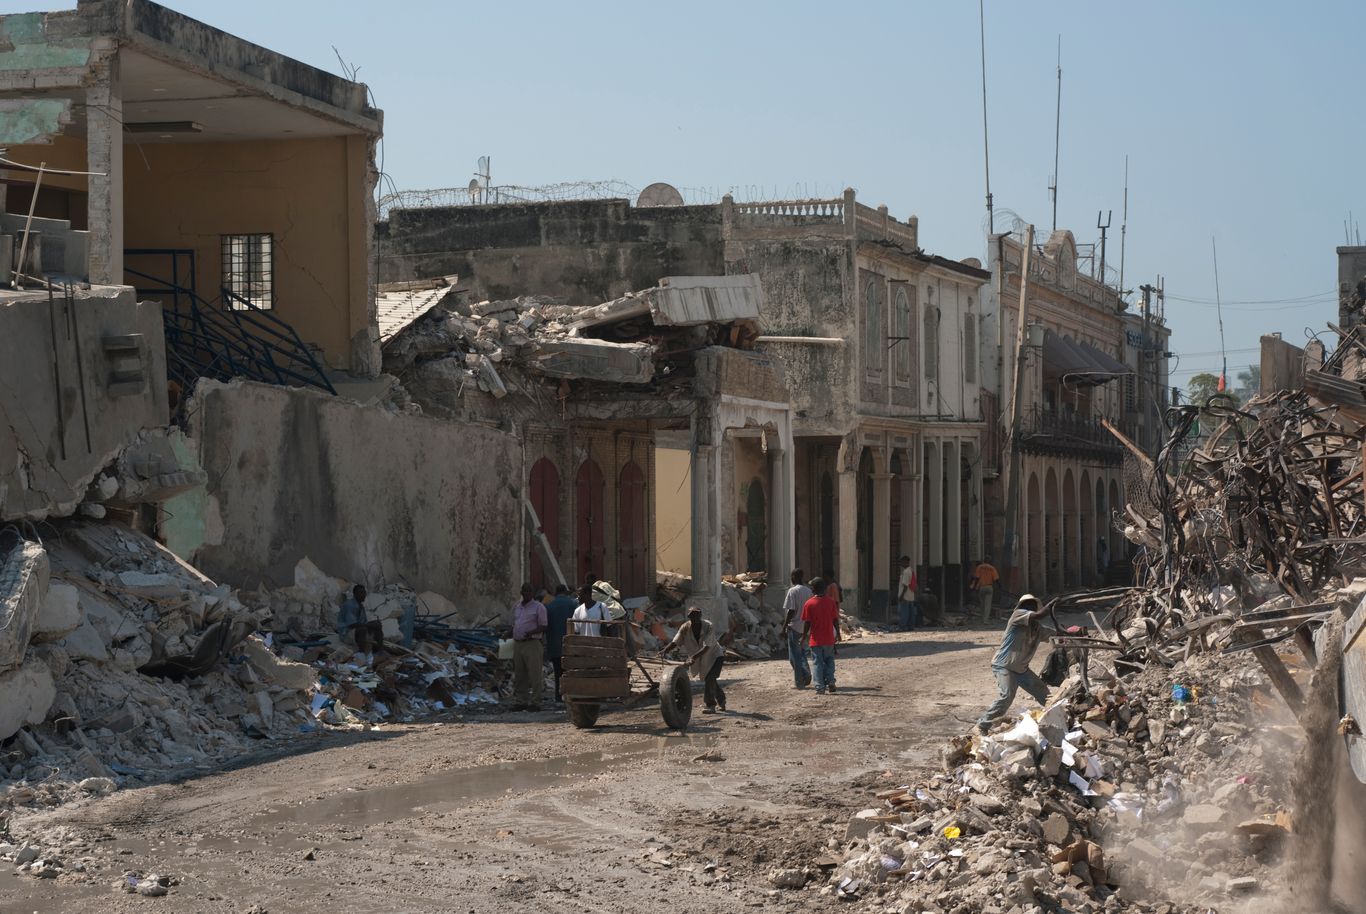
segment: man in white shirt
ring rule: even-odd
[[[812,680],[812,675],[808,658],[808,650],[802,638],[803,623],[800,617],[802,608],[812,596],[810,588],[803,583],[803,573],[801,569],[794,569],[790,575],[791,586],[786,593],[783,605],[785,613],[785,630],[787,642],[788,657],[793,669],[794,688],[803,689],[809,686]]]
[[[909,631],[916,627],[918,623],[917,599],[918,581],[915,569],[908,556],[903,555],[900,559],[901,572],[898,587],[898,604],[900,619],[900,624],[903,631]]]
[[[577,635],[601,636],[603,626],[597,623],[610,622],[610,613],[605,604],[595,598],[592,585],[582,587],[579,594],[580,604],[573,613],[573,619],[577,621],[575,627]]]

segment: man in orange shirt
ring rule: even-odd
[[[975,592],[980,605],[981,622],[985,624],[990,621],[993,607],[995,585],[1000,577],[999,571],[991,564],[990,556],[986,556],[974,569],[971,575],[969,587],[971,591]]]

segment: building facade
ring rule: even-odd
[[[793,417],[790,469],[774,457],[775,439],[758,427],[731,426],[722,437],[712,483],[721,500],[716,530],[722,573],[766,571],[782,582],[793,564],[775,556],[792,556],[809,577],[831,571],[845,589],[847,607],[885,619],[894,594],[898,555],[911,555],[929,579],[958,594],[967,562],[982,551],[983,421],[979,357],[981,290],[989,275],[975,262],[956,262],[920,250],[918,219],[901,220],[858,202],[852,190],[834,199],[692,206],[638,207],[616,200],[397,210],[378,229],[381,279],[397,282],[457,272],[475,299],[551,294],[572,305],[587,305],[643,288],[672,271],[701,275],[757,274],[764,292],[757,349],[782,367]],[[693,519],[697,436],[683,428],[654,427],[652,562],[680,572],[694,565],[690,550],[713,542],[680,518]],[[791,549],[775,549],[772,504],[793,500]]]
[[[1167,366],[1169,331],[1160,315],[1152,312],[1129,313],[1118,290],[1088,273],[1072,232],[1058,229],[1030,252],[1024,345],[1018,348],[1025,361],[1016,440],[1020,453],[1019,502],[1013,555],[1000,557],[1012,568],[1008,589],[1043,594],[1099,583],[1124,567],[1128,548],[1116,522],[1126,503],[1126,446],[1111,428],[1151,456],[1162,439],[1161,418],[1168,404]],[[993,277],[985,311],[990,355],[983,362],[984,381],[1005,433],[1013,395],[1024,247],[1022,232],[1011,232],[990,238],[989,259]],[[1000,444],[991,448],[987,541],[1002,549],[1007,526],[1003,466],[1009,453]]]

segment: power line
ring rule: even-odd
[[[1167,297],[1173,300],[1189,303],[1215,305],[1221,304],[1230,305],[1240,305],[1279,304],[1325,299],[1337,300],[1337,289],[1331,289],[1327,291],[1288,298],[1257,300],[1231,300],[1223,302],[1217,297],[1213,299],[1185,297],[1169,294]]]

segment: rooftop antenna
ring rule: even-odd
[[[1128,156],[1125,155],[1123,205],[1121,231],[1121,260],[1119,272],[1119,291],[1122,297],[1125,293],[1124,283],[1125,265],[1125,243],[1127,231],[1127,204],[1128,182]]]
[[[1217,260],[1217,247],[1213,234],[1211,238],[1216,294],[1216,304],[1220,337],[1221,353],[1221,362],[1222,366],[1217,389],[1220,393],[1227,389],[1227,364],[1222,315],[1221,300],[1219,286]]]
[[[1100,231],[1100,249],[1099,272],[1098,279],[1103,285],[1105,281],[1106,247],[1107,232],[1112,223],[1112,211],[1107,211],[1103,225],[1098,210],[1097,227]]]
[[[979,24],[981,56],[982,105],[983,121],[984,159],[986,190],[986,207],[988,215],[989,234],[994,235],[994,222],[993,199],[990,186],[989,151],[988,133],[986,76],[985,61],[985,33],[984,0],[979,0]]]
[[[1062,76],[1061,63],[1061,37],[1059,33],[1058,39],[1057,62],[1057,96],[1055,116],[1055,158],[1052,182],[1049,188],[1052,201],[1052,230],[1057,231],[1057,192],[1059,165],[1061,85]]]

